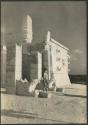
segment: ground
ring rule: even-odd
[[[74,123],[86,123],[87,121],[86,108],[86,87],[88,86],[84,85],[77,84],[73,84],[69,87],[65,88],[65,90],[64,95],[59,92],[52,92],[50,91],[48,92],[52,94],[51,98],[43,98],[33,97],[23,96],[11,95],[3,93],[3,91],[2,89],[1,96],[1,123],[8,124],[12,123],[13,124],[18,124],[22,123],[24,124],[29,123],[27,124],[36,123],[54,123],[63,124],[63,123],[67,124]]]

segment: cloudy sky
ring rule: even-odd
[[[46,1],[40,2],[42,1],[39,1],[35,2],[1,2],[1,36],[2,44],[4,44],[12,39],[19,38],[17,37],[21,38],[22,34],[22,30],[23,20],[26,15],[30,15],[32,19],[33,33],[33,42],[40,42],[44,40],[46,36],[48,30],[51,31],[51,37],[53,38],[70,49],[70,56],[71,54],[70,63],[70,74],[86,74],[86,29],[86,3],[81,1],[77,2],[78,1],[67,1],[69,2],[61,1],[54,1],[48,2],[50,1]],[[11,41],[14,42],[14,40]]]

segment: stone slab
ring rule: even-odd
[[[43,91],[39,92],[39,93],[38,97],[43,98],[48,98],[48,93]]]

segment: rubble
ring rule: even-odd
[[[28,81],[25,77],[24,81],[23,79],[19,80],[23,83],[27,83]]]
[[[56,87],[55,82],[56,81],[52,80],[49,82],[49,86],[48,90],[55,91],[56,91]]]
[[[34,92],[36,87],[38,83],[38,79],[33,79],[30,84],[29,89],[29,93],[33,93]]]

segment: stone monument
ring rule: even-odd
[[[68,62],[70,56],[69,56],[68,52],[69,54],[69,49],[52,38],[51,39],[50,32],[51,31],[48,31],[46,40],[45,43],[46,41],[45,50],[43,53],[43,58],[44,56],[43,61],[44,66],[48,69],[49,80],[51,79],[51,75],[52,73],[55,79],[55,81],[57,88],[66,86],[71,84],[70,81],[68,74],[69,67],[68,69],[69,60]]]

